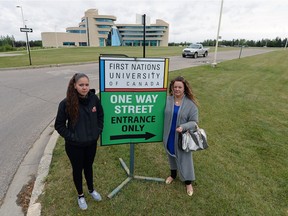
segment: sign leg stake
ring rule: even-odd
[[[122,158],[119,158],[120,162],[128,177],[117,187],[109,194],[108,193],[108,198],[112,198],[113,197],[127,184],[133,179],[144,180],[161,182],[165,182],[165,179],[159,178],[149,177],[139,176],[135,176],[134,173],[134,150],[135,144],[131,143],[130,146],[130,171]]]

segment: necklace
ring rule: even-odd
[[[179,103],[180,105],[182,101],[182,98],[177,100],[178,99],[174,98],[175,102],[178,106]]]

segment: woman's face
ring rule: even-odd
[[[89,85],[89,81],[87,77],[83,77],[79,79],[74,85],[74,87],[78,92],[81,96],[86,96],[90,89]]]
[[[175,81],[173,87],[173,92],[174,96],[178,97],[182,97],[184,94],[184,84],[180,81]]]

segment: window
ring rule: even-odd
[[[87,46],[87,42],[79,42],[79,46]]]
[[[150,46],[157,46],[158,42],[157,44],[157,41],[153,40],[154,41],[150,41]]]
[[[119,30],[122,29],[143,29],[143,26],[117,26],[117,27]]]
[[[86,32],[86,30],[68,30],[65,32],[70,33],[74,33],[81,34],[85,34]]]
[[[98,31],[99,34],[106,34],[106,35],[110,32],[106,31]]]
[[[111,26],[109,25],[97,25],[98,28],[111,28]]]
[[[75,46],[75,42],[63,42],[63,46]]]
[[[134,46],[140,46],[141,44],[141,42],[137,40],[134,41]]]
[[[143,38],[143,35],[124,35],[124,37],[128,38],[132,38],[130,37],[135,38],[133,37],[137,38],[135,37],[139,38]]]
[[[133,41],[123,41],[123,45],[126,46],[132,46],[133,45]]]
[[[112,19],[102,18],[96,18],[94,19],[98,22],[113,22],[113,20]]]
[[[104,47],[104,45],[105,39],[103,38],[99,38],[99,45],[100,47]]]

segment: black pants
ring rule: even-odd
[[[170,170],[171,172],[171,174],[170,174],[173,179],[175,179],[177,176],[177,170]],[[192,182],[193,181],[187,180],[183,183],[185,183],[185,185],[190,185]]]
[[[71,163],[73,172],[73,180],[77,191],[79,195],[83,194],[83,184],[82,173],[84,169],[84,173],[88,188],[89,192],[93,190],[93,164],[96,153],[97,144],[96,143],[86,147],[80,147],[67,144],[65,145],[65,149]]]

